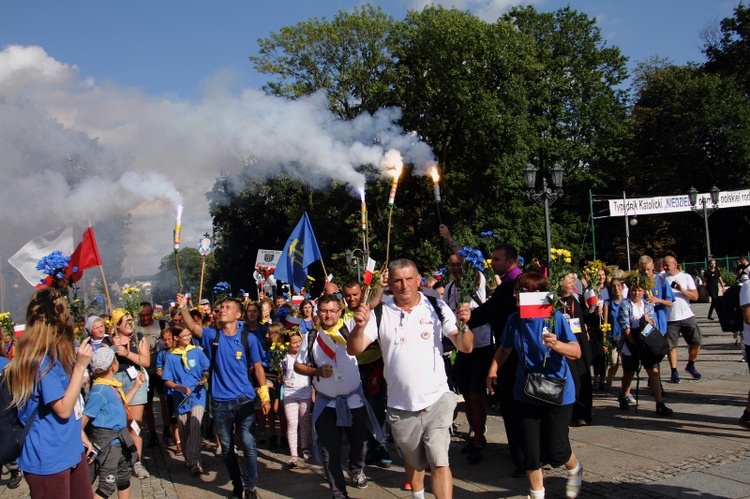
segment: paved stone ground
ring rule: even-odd
[[[745,405],[750,382],[747,365],[741,362],[741,352],[729,334],[721,332],[717,321],[706,321],[707,304],[693,304],[705,337],[704,346],[697,365],[704,378],[700,380],[685,379],[684,369],[687,352],[681,343],[678,356],[683,382],[676,386],[665,381],[666,403],[676,411],[674,417],[667,419],[655,416],[653,400],[643,382],[640,391],[640,406],[637,413],[620,411],[614,394],[595,394],[594,425],[570,429],[572,447],[585,466],[584,486],[580,498],[750,498],[750,432],[735,424]],[[470,465],[460,451],[468,427],[462,412],[456,420],[460,430],[450,446],[456,497],[495,497],[522,498],[529,492],[526,479],[511,479],[512,468],[500,417],[492,412],[488,421],[489,444],[482,463]],[[153,476],[145,480],[132,479],[132,497],[157,498],[204,499],[226,496],[231,490],[223,464],[213,456],[213,446],[204,442],[205,474],[199,478],[192,478],[181,457],[175,457],[170,449],[157,448],[146,451],[145,464]],[[291,471],[284,468],[289,456],[259,447],[259,495],[264,498],[298,497],[325,498],[330,496],[322,468],[316,464],[306,463]],[[401,462],[397,457],[391,469],[368,467],[369,487],[363,490],[348,488],[352,498],[410,497],[410,493],[401,490],[404,480]],[[547,497],[564,497],[564,472],[557,469],[545,471]],[[26,483],[15,490],[6,490],[7,473],[0,478],[0,496],[4,498],[28,498]],[[661,368],[668,370],[664,361]]]

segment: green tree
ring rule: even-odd
[[[655,60],[639,65],[635,81],[636,95],[631,117],[634,131],[633,156],[629,168],[622,173],[626,189],[636,195],[685,195],[692,186],[706,193],[715,184],[725,191],[745,186],[750,162],[750,108],[741,88],[734,79],[708,72],[696,65],[677,66],[666,61]],[[662,254],[667,248],[676,251],[681,258],[700,259],[705,255],[703,226],[691,212],[661,217],[642,217],[643,226],[638,228],[642,233],[661,234],[645,243],[644,251]],[[718,237],[711,248],[717,254],[745,250],[741,243],[747,223],[737,223],[737,219],[746,210],[728,209],[719,211],[711,217],[711,226],[715,234],[732,234],[732,238]]]
[[[735,8],[733,17],[722,19],[720,26],[720,35],[712,39],[708,39],[703,49],[707,59],[705,66],[708,71],[735,78],[744,89],[745,96],[750,98],[750,8],[740,3]]]
[[[257,71],[263,74],[276,75],[276,79],[267,83],[263,88],[274,94],[293,98],[314,93],[322,89],[327,92],[332,112],[345,119],[352,119],[364,111],[374,112],[386,103],[389,90],[389,73],[393,65],[393,60],[389,53],[386,39],[394,20],[380,10],[370,5],[354,8],[352,12],[340,12],[329,22],[324,19],[313,19],[283,28],[269,37],[259,39],[259,55],[250,57]]]
[[[163,303],[173,299],[180,290],[174,253],[170,252],[162,258],[152,286],[153,303]],[[183,293],[191,292],[194,302],[197,304],[202,262],[203,258],[197,249],[189,247],[185,247],[178,250],[179,267]],[[214,254],[210,253],[206,258],[203,292],[203,296],[210,298],[212,286],[212,277],[215,273],[216,264]]]

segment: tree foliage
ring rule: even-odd
[[[180,289],[174,252],[170,252],[161,259],[158,272],[154,279],[154,283],[152,287],[153,303],[163,303],[174,299],[176,294]],[[195,304],[197,304],[200,285],[201,269],[203,258],[197,249],[189,247],[183,247],[178,252],[179,266],[182,285],[181,293],[191,293]],[[213,286],[212,282],[216,273],[216,261],[212,252],[205,258],[205,267],[203,291],[203,296],[210,299]]]
[[[394,21],[379,8],[367,5],[353,9],[353,13],[339,12],[330,23],[323,19],[313,19],[286,27],[266,38],[259,39],[259,55],[250,57],[258,73],[275,75],[276,79],[267,83],[264,88],[273,94],[293,98],[314,93],[322,89],[327,92],[332,112],[345,119],[352,119],[363,111],[374,112],[385,103],[389,88],[389,73],[394,64],[385,41]]]

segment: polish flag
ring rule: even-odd
[[[584,293],[584,299],[587,306],[590,307],[596,305],[597,301],[597,297],[595,291],[591,288],[587,288],[585,292]]]
[[[319,331],[317,335],[316,341],[318,345],[327,357],[331,359],[335,359],[335,354],[337,346],[335,342],[326,334],[322,331]]]
[[[375,265],[376,263],[374,259],[368,257],[367,266],[366,265],[365,273],[363,281],[365,285],[371,285],[375,269]]]
[[[289,314],[287,314],[283,319],[283,324],[286,329],[291,329],[295,327],[299,327],[302,321],[302,319],[298,317],[295,317]]]
[[[524,319],[535,318],[543,318],[550,317],[552,313],[552,305],[549,300],[549,292],[519,292],[520,312],[520,318]]]
[[[17,338],[21,337],[25,330],[25,324],[21,324],[21,325],[16,324],[15,326],[14,324],[14,336]]]

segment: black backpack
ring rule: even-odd
[[[9,389],[6,383],[6,374],[4,369],[0,373],[0,464],[6,464],[15,461],[20,455],[27,435],[36,417],[38,409],[34,411],[26,426],[21,425],[18,415],[17,408],[11,405],[12,397]]]
[[[723,332],[738,332],[743,330],[744,322],[742,311],[740,304],[740,291],[742,286],[738,285],[734,285],[727,287],[722,297],[717,297],[715,306],[721,327]]]

